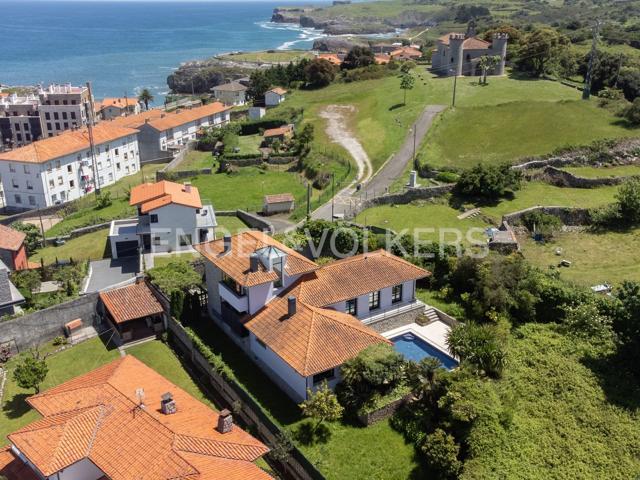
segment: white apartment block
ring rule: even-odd
[[[4,191],[6,207],[16,211],[42,208],[74,200],[94,191],[97,186],[102,187],[110,185],[124,177],[139,172],[140,162],[136,130],[120,126],[105,124],[94,126],[93,133],[95,144],[95,163],[91,154],[87,128],[66,132],[54,137],[48,138],[8,152],[0,153],[0,178]]]

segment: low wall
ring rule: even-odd
[[[91,293],[74,300],[6,321],[0,323],[0,343],[9,342],[14,343],[20,351],[37,346],[64,334],[63,327],[66,323],[78,318],[82,319],[86,327],[94,324],[96,308],[98,297],[98,293]]]
[[[254,228],[273,234],[275,231],[273,224],[261,217],[247,212],[242,210],[236,210],[236,216],[246,224],[252,228]]]
[[[365,426],[369,426],[377,422],[388,418],[395,414],[398,409],[403,405],[409,402],[414,395],[409,394],[404,397],[394,401],[375,411],[364,414],[358,414],[358,420]]]
[[[362,201],[355,209],[352,214],[354,217],[364,210],[378,205],[399,204],[407,204],[413,201],[434,198],[448,194],[454,189],[455,184],[447,184],[439,186],[412,188],[400,193],[388,194]]]
[[[206,168],[198,170],[178,171],[163,171],[161,170],[156,172],[156,181],[160,181],[168,179],[176,179],[189,178],[194,177],[200,175],[209,175],[213,173],[213,168]]]
[[[173,158],[161,171],[169,171],[174,169],[183,161],[185,157],[188,152],[194,150],[197,144],[197,141],[189,141]]]
[[[8,211],[10,210],[9,206],[4,209],[7,214],[13,213],[13,215],[7,217],[0,220],[0,224],[5,225],[5,226],[15,222],[20,221],[26,218],[36,217],[40,215],[45,216],[54,214],[61,210],[73,202],[68,202],[70,203],[56,205],[40,209],[26,210],[21,211],[16,213],[16,211]]]
[[[620,185],[630,178],[638,177],[640,176],[626,176],[612,177],[588,178],[577,176],[571,173],[552,166],[547,166],[542,173],[536,176],[538,178],[556,186],[575,188],[595,188],[603,186],[611,186]]]
[[[523,215],[530,212],[538,211],[550,215],[558,216],[564,224],[570,226],[589,225],[591,222],[591,217],[589,209],[557,206],[536,206],[508,214],[503,216],[502,221],[512,225],[518,223]]]

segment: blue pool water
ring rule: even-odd
[[[406,333],[390,339],[394,344],[396,350],[400,353],[408,360],[418,362],[426,357],[430,357],[437,358],[445,369],[450,370],[458,366],[458,362],[454,359],[447,355],[412,333]]]

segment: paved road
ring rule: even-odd
[[[408,134],[402,146],[383,167],[379,170],[377,174],[362,186],[358,193],[354,186],[349,186],[338,192],[334,197],[333,206],[334,214],[342,214],[346,216],[357,207],[361,200],[382,194],[391,186],[393,182],[403,174],[408,163],[412,160],[414,145],[414,134],[412,129]],[[415,142],[419,147],[436,116],[447,107],[441,105],[431,105],[426,107],[416,123]],[[330,201],[312,212],[312,219],[331,220],[332,202]]]

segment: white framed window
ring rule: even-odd
[[[370,293],[369,294],[369,310],[376,310],[376,309],[380,308],[380,291],[375,291]]]
[[[11,173],[15,173],[16,172],[15,165],[14,165],[10,163],[9,166],[9,170]]]
[[[22,202],[21,195],[15,193],[14,198],[16,204],[21,204]]]
[[[28,196],[29,205],[33,206],[37,205],[36,204],[35,196],[31,195]]]
[[[27,190],[33,190],[33,185],[31,181],[27,180],[26,183]]]
[[[19,188],[19,185],[16,179],[14,178],[12,178],[12,187],[15,189]]]
[[[25,174],[28,174],[32,173],[30,171],[30,167],[27,165],[23,165],[23,170]]]
[[[58,176],[58,185],[63,185],[64,183],[63,178],[62,176]]]

